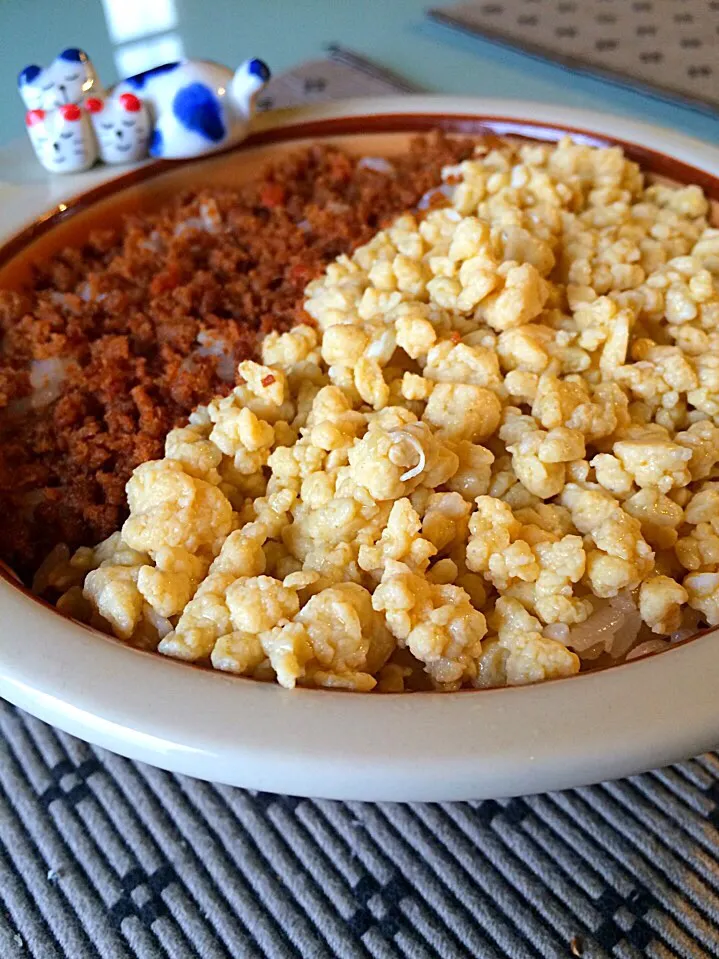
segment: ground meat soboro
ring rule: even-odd
[[[237,362],[254,354],[259,337],[271,330],[283,330],[303,319],[303,289],[337,255],[366,242],[386,220],[416,205],[425,192],[439,182],[441,167],[469,156],[474,142],[434,136],[420,139],[386,171],[382,164],[363,164],[336,148],[311,147],[265,169],[257,180],[239,190],[217,189],[186,193],[158,213],[130,217],[121,231],[94,232],[83,248],[63,250],[37,274],[33,289],[22,294],[0,290],[3,349],[0,361],[0,557],[27,579],[55,543],[95,543],[117,529],[126,515],[125,484],[138,463],[162,456],[164,437],[170,428],[182,424],[195,406],[232,387]]]

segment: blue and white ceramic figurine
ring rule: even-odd
[[[122,81],[113,89],[113,93],[134,93],[148,104],[153,115],[154,127],[149,151],[152,156],[167,158],[186,158],[210,152],[243,139],[247,132],[255,107],[256,94],[268,83],[270,70],[263,61],[254,58],[246,61],[233,73],[230,69],[209,61],[186,61],[159,66]]]
[[[126,163],[150,156],[178,159],[207,154],[244,139],[254,112],[256,96],[269,80],[270,72],[264,61],[254,58],[246,61],[235,71],[209,61],[183,61],[159,66],[121,81],[106,94],[86,53],[71,47],[44,69],[34,65],[26,67],[18,77],[19,91],[28,109],[25,122],[38,159],[49,172],[75,172],[89,168],[98,156],[106,163]],[[74,104],[76,110],[62,110]]]
[[[68,173],[79,172],[89,169],[98,159],[98,149],[96,140],[88,114],[80,105],[73,103],[65,103],[53,110],[33,109],[26,112],[26,127],[36,155],[47,171],[54,173]]]
[[[140,160],[147,156],[149,143],[152,133],[152,123],[148,106],[133,93],[121,93],[104,97],[91,97],[86,99],[84,105],[89,114],[98,146],[99,157],[105,164],[123,164]]]
[[[104,94],[92,63],[85,52],[77,48],[67,48],[49,66],[42,68],[36,65],[26,66],[18,75],[18,89],[27,109],[51,111],[65,104],[78,104],[87,96],[100,96]]]

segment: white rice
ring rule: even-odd
[[[212,199],[200,205],[200,215],[197,217],[190,217],[178,224],[174,230],[174,235],[179,236],[191,229],[198,230],[203,232],[214,233],[219,232],[222,226],[222,221],[221,216],[216,204]]]
[[[77,304],[71,299],[69,299],[67,294],[59,291],[51,291],[49,294],[49,299],[56,305],[63,308],[66,311],[77,315],[78,311]],[[81,295],[80,299],[84,299]]]
[[[32,361],[30,368],[30,381],[33,391],[31,400],[33,408],[40,408],[48,405],[60,396],[68,370],[74,366],[74,361],[58,357],[53,357],[46,359]]]
[[[671,645],[668,641],[657,638],[645,641],[633,648],[626,656],[624,660],[629,661],[643,657],[652,653],[661,652],[669,649]]]
[[[152,231],[146,240],[143,241],[139,244],[141,248],[159,253],[164,251],[165,246],[164,242],[157,231]]]
[[[75,364],[73,360],[55,357],[32,361],[30,365],[29,376],[32,391],[30,395],[13,401],[6,408],[9,415],[23,415],[32,410],[41,409],[51,404],[61,395],[68,370],[72,368]]]
[[[176,225],[173,232],[175,236],[180,236],[192,230],[206,231],[206,227],[203,220],[198,217],[190,217]]]
[[[703,628],[701,616],[699,612],[687,607],[683,612],[683,617],[681,627],[669,637],[670,643],[678,643],[690,638]]]
[[[235,363],[230,350],[224,340],[209,331],[203,330],[198,333],[197,342],[201,345],[194,351],[197,356],[210,356],[219,357],[216,370],[219,378],[226,382],[234,382],[235,374]]]
[[[604,652],[615,658],[623,656],[635,641],[641,626],[641,618],[631,595],[620,593],[617,597],[607,600],[603,600],[592,597],[591,601],[594,607],[594,613],[583,623],[575,626],[570,629],[567,645],[584,658],[592,659]]]
[[[451,201],[454,195],[456,187],[451,184],[442,184],[441,186],[432,188],[424,193],[417,205],[417,210],[424,210],[428,208],[433,197],[439,195],[443,196]]]
[[[216,203],[212,198],[200,204],[200,215],[205,225],[205,229],[209,232],[218,232],[222,226],[222,218]]]
[[[687,606],[683,611],[681,628],[669,637],[657,637],[643,624],[634,599],[628,590],[613,598],[605,600],[591,596],[587,597],[593,603],[594,611],[584,623],[571,627],[564,624],[551,624],[544,627],[543,634],[547,637],[558,641],[575,651],[583,662],[588,663],[606,653],[616,660],[630,660],[671,648],[672,644],[690,638],[702,628],[703,622],[699,613]]]
[[[373,170],[373,171],[390,175],[394,174],[394,167],[386,158],[380,157],[367,156],[361,158],[357,163],[358,168],[365,168]]]
[[[84,302],[91,302],[100,303],[106,299],[108,295],[107,293],[98,293],[97,295],[93,296],[90,282],[86,282],[77,287],[75,292]],[[146,246],[146,244],[141,244],[141,246]]]
[[[157,631],[159,640],[162,640],[166,635],[172,631],[173,627],[169,619],[161,616],[148,604],[146,604],[143,611],[144,616],[151,626]]]

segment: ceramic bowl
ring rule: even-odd
[[[134,649],[65,618],[23,589],[8,570],[0,580],[0,694],[16,705],[74,735],[121,754],[177,772],[234,785],[306,796],[366,800],[447,800],[497,797],[575,786],[635,773],[713,748],[719,741],[719,638],[713,629],[666,652],[604,670],[535,686],[449,694],[369,695],[302,689],[292,691],[188,665]],[[355,101],[264,115],[252,137],[228,152],[178,166],[163,162],[147,163],[118,176],[110,170],[43,186],[25,182],[6,165],[2,172],[15,183],[0,185],[0,286],[23,284],[32,262],[69,243],[79,242],[92,224],[116,222],[127,211],[156,205],[181,187],[197,184],[236,184],[251,176],[263,161],[308,141],[331,141],[367,156],[402,151],[412,134],[438,127],[465,134],[487,132],[553,141],[566,133],[591,144],[618,143],[654,177],[701,185],[713,201],[719,201],[719,149],[666,130],[607,115],[520,102],[422,96]]]

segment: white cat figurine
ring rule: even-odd
[[[270,79],[270,70],[263,61],[253,58],[244,62],[234,73],[228,68],[209,61],[184,61],[162,65],[121,81],[112,91],[113,96],[130,92],[142,98],[150,107],[154,125],[149,151],[153,157],[182,158],[205,154],[241,140],[246,134],[253,113],[256,95]]]
[[[89,169],[97,161],[98,153],[96,140],[88,114],[80,105],[68,103],[51,110],[35,109],[29,110],[26,115],[26,127],[35,152],[43,167],[53,173],[73,173]]]
[[[236,71],[209,61],[184,61],[162,65],[123,80],[106,94],[87,55],[78,48],[67,48],[46,69],[33,64],[24,68],[18,76],[19,92],[28,109],[27,128],[35,151],[44,167],[52,172],[76,172],[90,167],[99,154],[109,164],[133,162],[147,155],[165,158],[185,158],[209,153],[244,139],[254,112],[256,95],[270,79],[270,69],[258,58],[247,59]]]
[[[148,108],[134,93],[121,93],[104,98],[90,97],[85,100],[85,107],[88,111],[98,144],[100,159],[107,164],[123,164],[137,161],[147,156],[151,130],[151,121]]]
[[[78,103],[89,95],[102,96],[104,92],[100,84],[93,64],[84,52],[78,48],[67,48],[49,66],[42,68],[34,64],[25,67],[18,76],[18,89],[27,109],[49,111],[68,103]]]

